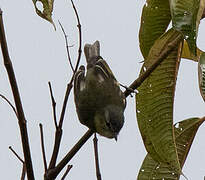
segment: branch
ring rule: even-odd
[[[10,83],[12,90],[13,95],[18,116],[18,119],[21,136],[21,140],[23,149],[24,156],[27,172],[27,176],[29,180],[33,180],[34,179],[34,175],[33,170],[31,157],[29,143],[28,135],[27,131],[27,127],[23,109],[22,105],[18,88],[16,80],[15,75],[13,68],[12,63],[9,56],[7,45],[4,28],[1,8],[0,10],[0,40],[2,52],[4,60],[4,64],[7,71]]]
[[[25,162],[23,165],[21,177],[21,180],[25,180],[26,170]]]
[[[0,94],[0,97],[4,99],[10,106],[13,110],[18,120],[18,115],[16,109],[12,104],[4,95]]]
[[[55,141],[52,155],[51,160],[49,164],[49,169],[51,169],[55,167],[56,162],[59,151],[62,135],[62,126],[65,112],[67,104],[67,102],[70,92],[72,88],[72,84],[68,84],[64,100],[62,111],[60,119],[61,125],[59,122],[59,126],[58,124],[55,134]]]
[[[58,21],[60,25],[62,32],[63,32],[66,44],[66,49],[69,63],[71,68],[74,74],[74,70],[71,60],[69,49],[67,36],[63,27],[61,23],[59,22],[61,21]]]
[[[76,71],[77,72],[81,57],[82,51],[82,37],[81,26],[79,16],[76,8],[72,0],[71,1],[74,11],[75,12],[78,24],[77,25],[79,33],[79,41],[78,56],[77,61],[74,72],[69,84],[68,83],[66,94],[65,96],[62,110],[59,123],[59,127],[62,128],[64,117],[66,107],[68,98],[71,90],[72,89],[72,85],[75,75]]]
[[[25,179],[26,169],[25,162],[23,160],[15,151],[10,145],[9,148],[13,154],[17,157],[18,160],[22,162],[23,165],[21,177],[21,180],[24,180]]]
[[[98,140],[96,134],[95,132],[93,141],[94,145],[94,149],[95,157],[96,170],[96,174],[97,180],[101,180],[102,179],[101,176],[99,164],[98,151],[98,142],[97,144]]]
[[[166,59],[166,58],[176,47],[180,42],[182,39],[182,35],[180,34],[178,34],[173,41],[172,41],[166,46],[168,47],[164,49],[160,54],[153,64],[148,68],[147,69],[144,73],[133,82],[129,87],[130,88],[133,90],[137,89],[152,72],[159,66],[162,61]],[[127,89],[124,93],[126,97],[130,95],[132,92],[131,90]]]
[[[43,127],[41,123],[39,125],[40,129],[41,143],[42,152],[44,165],[45,173],[47,170],[47,164],[45,151],[44,140],[43,131]]]
[[[64,174],[61,179],[62,180],[64,180],[65,179],[67,175],[70,171],[73,166],[72,165],[68,165],[66,170]]]
[[[77,62],[75,68],[75,69],[71,82],[73,81],[76,71],[77,72],[81,57],[82,51],[82,38],[81,25],[78,13],[76,8],[73,2],[73,0],[71,0],[71,1],[74,11],[75,12],[78,24],[77,25],[79,33],[79,44],[78,55]]]
[[[79,18],[78,13],[74,4],[72,0],[71,1],[72,5],[75,12],[78,24],[77,26],[79,31],[79,43],[78,56],[77,61],[74,72],[70,81],[67,87],[65,95],[62,109],[59,122],[58,127],[56,130],[55,137],[55,141],[52,155],[51,160],[49,164],[49,170],[54,168],[55,167],[57,158],[59,151],[62,135],[62,127],[64,119],[65,112],[69,95],[70,95],[71,90],[73,86],[72,84],[74,79],[75,73],[76,73],[80,62],[82,50],[81,51],[82,43],[82,37],[81,26]]]
[[[57,124],[56,111],[56,104],[53,94],[51,84],[52,83],[48,82],[49,85],[49,89],[52,103],[53,111],[53,113],[54,123],[57,130]]]
[[[23,159],[19,156],[11,146],[9,146],[9,148],[12,152],[17,158],[17,159],[23,163],[24,165],[24,163]]]
[[[55,179],[60,172],[73,157],[80,149],[85,143],[93,134],[94,132],[92,130],[88,130],[84,135],[74,146],[67,154],[58,164],[54,169],[49,170],[47,174],[46,173],[46,178],[47,180],[54,179]]]

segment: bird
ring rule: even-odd
[[[124,111],[126,107],[126,99],[123,92],[121,91],[119,82],[116,79],[108,65],[104,59],[100,55],[100,44],[98,40],[93,44],[86,44],[84,47],[84,52],[87,64],[86,71],[84,66],[81,66],[75,75],[74,82],[74,97],[76,108],[77,113],[80,123],[86,126],[90,129],[104,137],[117,139],[117,137],[124,123]]]

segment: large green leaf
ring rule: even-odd
[[[160,37],[165,31],[166,30],[169,23],[170,23],[171,17],[169,6],[169,0],[147,0],[145,5],[144,5],[141,18],[141,22],[139,36],[140,47],[142,54],[146,60],[150,49],[154,43],[156,39]]]
[[[205,53],[203,52],[200,57],[200,59],[198,65],[198,74],[199,84],[200,92],[205,102]]]
[[[190,49],[193,54],[196,55],[196,39],[198,30],[198,26],[201,16],[203,9],[203,7],[200,8],[200,0],[170,0],[170,8],[172,17],[173,27],[174,28],[179,31],[181,31],[184,35],[184,37],[187,41]]]
[[[198,62],[202,53],[204,52],[202,51],[198,48],[197,49],[196,56],[191,53],[193,52],[190,51],[187,43],[186,40],[184,40],[182,53],[181,57],[183,58],[192,60]]]
[[[176,46],[175,50],[172,51],[169,55],[152,73],[142,84],[138,89],[139,92],[136,96],[137,119],[138,121],[139,127],[146,149],[153,159],[159,162],[163,162],[167,164],[172,168],[178,173],[182,172],[181,171],[177,155],[174,135],[173,124],[173,107],[176,78],[178,70],[179,62],[178,57],[180,52],[177,50],[180,49]],[[151,49],[147,58],[143,66],[140,74],[142,74],[152,63],[156,61],[162,51],[167,48],[167,44],[171,43],[175,37],[182,34],[178,31],[171,29],[156,41]]]
[[[34,4],[36,12],[39,16],[53,24],[53,25],[55,29],[55,26],[53,22],[52,17],[53,6],[54,0],[32,0]],[[43,10],[42,11],[38,8],[37,3],[42,3],[43,6]]]
[[[199,10],[198,11],[196,23],[197,33],[198,31],[198,27],[200,23],[200,21],[202,17],[205,6],[205,0],[200,0]]]
[[[202,122],[202,120],[198,118],[190,118],[192,119],[185,120],[175,124],[175,133],[177,149],[179,159],[181,167],[182,168],[192,144],[193,141],[197,131]],[[147,154],[140,169],[137,180],[147,180],[151,179],[160,180],[177,180],[179,179],[179,175],[169,168],[166,164],[162,163],[158,163],[157,161],[153,160],[151,156]]]

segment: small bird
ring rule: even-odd
[[[110,138],[115,138],[117,141],[117,137],[124,123],[124,112],[126,105],[126,100],[124,94],[121,90],[118,83],[111,70],[106,62],[100,55],[100,44],[97,40],[93,45],[89,44],[85,44],[84,51],[87,63],[87,70],[85,76],[85,67],[81,66],[75,76],[74,83],[74,100],[75,98],[76,109],[80,122],[85,125],[92,130],[105,137]]]

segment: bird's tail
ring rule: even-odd
[[[100,45],[99,41],[96,41],[95,43],[91,45],[92,44],[85,44],[84,49],[84,51],[87,63],[90,63],[90,60],[96,57],[99,57],[100,55]]]

